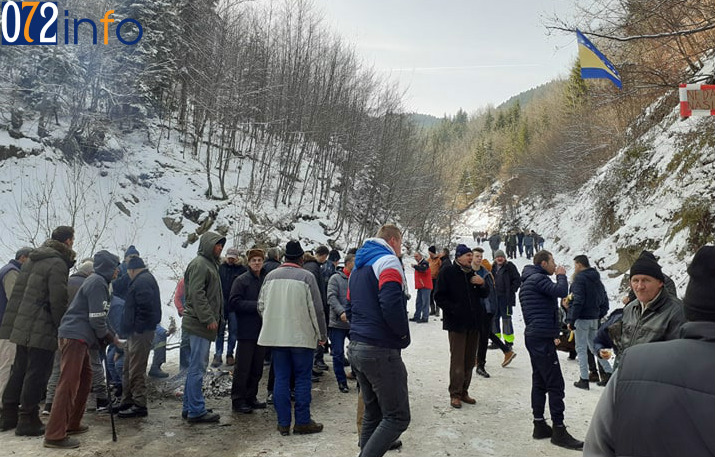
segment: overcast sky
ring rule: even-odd
[[[489,104],[497,105],[514,95],[567,74],[578,54],[575,34],[546,35],[543,18],[555,14],[569,16],[575,0],[314,0],[316,8],[324,12],[326,24],[356,46],[357,53],[378,71],[398,80],[407,90],[405,101],[407,110],[434,115],[454,114],[460,107],[470,113]]]

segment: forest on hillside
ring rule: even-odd
[[[595,44],[614,64],[621,74],[624,89],[618,90],[607,80],[582,80],[579,64],[576,60],[567,79],[550,83],[514,97],[497,108],[487,107],[467,116],[462,112],[444,122],[431,133],[433,153],[461,157],[465,163],[458,185],[460,205],[467,205],[498,178],[504,183],[499,198],[506,211],[522,198],[530,196],[552,196],[556,191],[575,191],[622,147],[636,143],[640,135],[656,124],[677,105],[679,83],[712,82],[713,75],[696,76],[712,55],[715,32],[715,2],[690,0],[636,1],[597,0],[579,8],[574,18],[551,18],[546,25],[550,33],[573,33],[577,27],[587,34]],[[636,123],[647,107],[657,102],[657,107]]]
[[[283,205],[336,214],[335,225],[325,229],[330,238],[362,239],[384,222],[399,222],[414,240],[448,241],[459,213],[496,180],[503,182],[501,204],[509,208],[520,196],[549,195],[556,190],[577,189],[603,163],[674,106],[677,83],[691,82],[710,52],[715,34],[715,0],[628,0],[595,0],[579,10],[574,18],[552,18],[546,26],[553,33],[569,33],[578,25],[621,71],[624,89],[619,91],[603,81],[582,81],[576,61],[566,80],[555,81],[501,106],[458,112],[434,124],[402,109],[402,91],[363,63],[352,46],[323,24],[319,13],[309,0],[261,1],[239,0],[157,0],[152,2],[67,0],[63,5],[76,18],[95,18],[98,25],[106,10],[113,9],[116,23],[125,18],[138,18],[145,32],[137,45],[130,47],[111,39],[107,45],[93,45],[93,29],[86,24],[69,27],[78,44],[51,46],[0,46],[0,63],[7,71],[0,97],[8,117],[2,122],[16,138],[23,124],[36,126],[34,138],[60,149],[69,163],[91,163],[107,159],[107,138],[118,133],[159,127],[158,142],[179,136],[185,160],[202,164],[207,199],[225,200],[238,193],[237,185],[226,181],[228,169],[250,174],[249,200],[254,207]],[[663,109],[651,111],[649,123],[632,124],[645,108],[664,95]],[[124,28],[125,41],[139,32]]]

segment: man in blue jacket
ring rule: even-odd
[[[410,411],[407,384],[407,373],[400,352],[410,344],[410,340],[405,291],[406,283],[401,263],[398,256],[401,251],[402,233],[398,227],[389,224],[381,227],[375,238],[368,239],[356,254],[355,267],[349,278],[347,316],[351,324],[349,347],[352,367],[362,391],[365,406],[360,439],[361,457],[382,456],[407,428],[410,421]]]
[[[574,259],[575,274],[571,288],[572,299],[567,319],[570,330],[575,330],[576,350],[579,359],[580,379],[574,383],[575,387],[588,390],[589,386],[588,350],[597,355],[594,345],[594,340],[599,324],[599,320],[607,314],[609,305],[607,293],[597,270],[591,267],[588,258],[584,255],[578,255]],[[603,368],[608,379],[613,370],[608,360],[598,357],[598,362]]]
[[[525,266],[522,273],[522,282],[519,296],[525,323],[525,343],[531,360],[532,372],[531,404],[534,418],[533,438],[538,439],[551,438],[551,442],[558,446],[578,450],[583,448],[583,442],[575,439],[569,434],[564,425],[564,381],[560,366],[555,343],[559,335],[560,324],[559,320],[558,299],[568,295],[568,285],[564,266],[556,266],[552,254],[547,251],[539,251],[534,257],[534,264]],[[549,407],[554,429],[545,422],[544,415],[547,392],[549,397]],[[556,284],[550,278],[555,272],[557,276]]]

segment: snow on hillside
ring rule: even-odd
[[[557,263],[564,263],[572,273],[573,257],[585,253],[600,270],[613,304],[619,304],[626,286],[623,282],[625,272],[642,249],[652,250],[660,259],[664,272],[673,278],[682,298],[687,282],[686,265],[694,254],[688,246],[688,228],[677,230],[685,202],[695,201],[709,209],[710,214],[715,214],[715,205],[712,198],[715,193],[715,149],[712,118],[692,118],[680,120],[677,105],[664,119],[634,143],[624,148],[575,194],[555,194],[552,199],[531,198],[520,201],[514,220],[507,220],[492,204],[493,189],[478,199],[463,215],[461,232],[470,234],[472,230],[499,230],[503,233],[512,228],[532,229],[545,238],[545,248],[553,253]],[[712,228],[707,236],[712,239]]]
[[[145,132],[113,135],[106,140],[108,154],[123,158],[116,161],[106,160],[89,165],[72,166],[58,149],[31,138],[32,122],[21,131],[27,138],[14,139],[4,130],[0,130],[0,152],[20,149],[22,158],[12,157],[0,161],[0,227],[3,232],[0,242],[0,256],[4,264],[23,245],[41,245],[56,225],[74,225],[77,231],[74,248],[80,260],[101,249],[107,249],[123,258],[127,246],[134,244],[160,284],[163,302],[169,307],[164,309],[164,325],[175,312],[171,303],[176,282],[191,259],[195,257],[198,244],[187,242],[209,215],[218,214],[209,231],[223,230],[228,238],[226,248],[234,246],[245,252],[260,235],[260,240],[272,240],[283,245],[290,239],[300,239],[306,250],[328,242],[320,224],[335,225],[327,213],[311,214],[312,198],[309,194],[300,207],[280,204],[274,209],[271,196],[275,189],[263,189],[263,203],[255,207],[244,198],[250,181],[251,158],[233,162],[226,178],[229,200],[208,200],[204,195],[207,186],[202,157],[191,158],[175,133],[170,140],[157,140],[162,132],[156,126]],[[247,210],[251,210],[260,220],[256,222],[249,220]],[[305,221],[296,216],[308,214],[315,220]],[[218,186],[218,179],[214,177],[214,186]]]

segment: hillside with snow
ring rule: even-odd
[[[632,125],[641,127],[661,113],[665,114],[633,142],[622,149],[577,192],[556,194],[551,198],[527,198],[518,200],[514,213],[508,215],[495,205],[498,185],[483,193],[462,216],[462,232],[466,234],[474,230],[500,231],[504,233],[513,228],[531,229],[545,238],[545,248],[553,253],[557,262],[573,269],[573,257],[585,253],[601,272],[614,304],[627,288],[624,274],[643,249],[652,250],[659,259],[664,271],[673,278],[682,297],[687,283],[686,265],[698,247],[714,241],[715,213],[715,127],[712,117],[695,117],[680,119],[678,105],[667,105],[673,97],[664,97],[648,108]],[[709,66],[703,73],[713,70]]]

